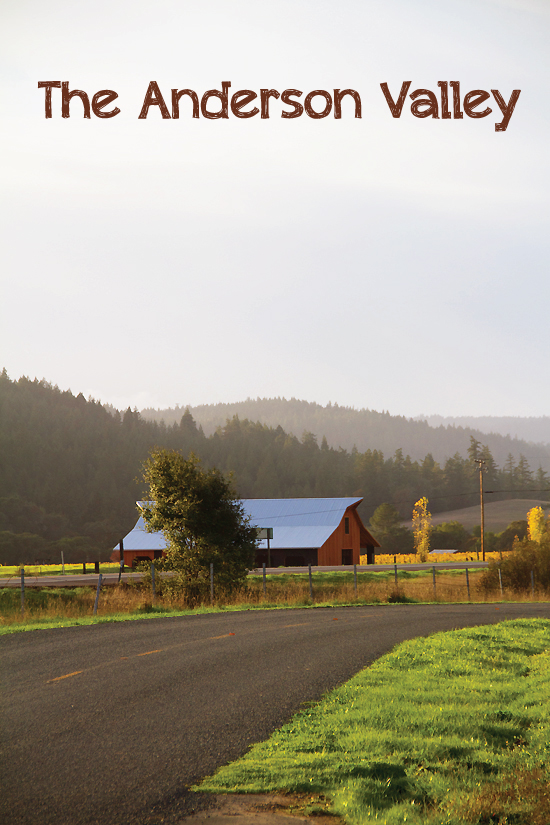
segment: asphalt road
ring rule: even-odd
[[[212,614],[20,633],[0,638],[1,681],[0,820],[6,825],[92,825],[123,825],[127,823],[175,823],[198,802],[187,790],[189,785],[245,751],[252,742],[262,740],[291,716],[303,702],[315,700],[403,640],[439,631],[523,616],[550,618],[550,604],[516,605],[404,605]]]

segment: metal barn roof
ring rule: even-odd
[[[340,523],[347,508],[359,504],[362,498],[308,498],[286,499],[243,499],[242,503],[245,514],[250,517],[251,523],[259,528],[273,527],[273,539],[269,541],[271,549],[301,549],[321,547]],[[267,549],[267,539],[259,541],[259,549]]]
[[[140,517],[132,531],[125,536],[123,540],[123,544],[124,550],[133,551],[140,550],[163,550],[167,547],[167,543],[162,532],[146,532],[143,517]]]
[[[311,549],[321,547],[340,523],[347,508],[359,504],[363,498],[348,497],[344,498],[253,499],[241,499],[245,515],[250,517],[251,523],[258,528],[273,528],[273,537],[270,541],[271,549]],[[125,550],[161,550],[166,548],[166,542],[162,533],[147,533],[141,516],[132,531],[125,536],[123,541]],[[259,542],[259,549],[267,549],[267,539]]]

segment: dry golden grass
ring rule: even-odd
[[[491,825],[511,825],[515,823],[523,825],[547,825],[550,821],[550,788],[546,780],[546,776],[541,769],[530,769],[500,777],[498,783],[489,782],[481,786],[478,792],[470,794],[463,800],[452,806],[452,813],[466,823],[491,823]]]
[[[398,574],[397,585],[393,575],[380,574],[380,578],[358,576],[358,585],[355,591],[352,575],[345,578],[340,574],[333,576],[326,574],[313,578],[313,601],[310,596],[308,576],[275,576],[267,578],[265,595],[261,577],[251,579],[243,590],[228,596],[215,596],[214,607],[228,609],[274,607],[294,607],[327,604],[440,603],[474,602],[483,603],[548,601],[549,594],[538,588],[523,595],[511,590],[488,593],[480,587],[481,572],[472,570],[469,575],[470,591],[468,595],[465,571],[437,572],[434,588],[432,575]],[[191,609],[183,594],[166,589],[157,594],[153,603],[151,590],[143,586],[122,584],[103,588],[100,594],[97,615],[101,617],[132,614],[141,615],[177,612]],[[24,623],[79,619],[92,616],[96,592],[94,588],[61,589],[57,590],[26,588]],[[0,590],[0,624],[5,626],[22,622],[19,590]],[[194,607],[200,609],[211,608],[209,593],[202,604]]]

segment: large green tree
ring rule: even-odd
[[[177,572],[176,578],[190,602],[201,601],[209,591],[211,563],[214,570],[214,582],[217,593],[230,591],[244,585],[248,571],[253,567],[257,542],[257,531],[247,520],[241,503],[234,493],[231,482],[217,469],[206,470],[202,468],[199,458],[192,453],[187,459],[180,452],[164,449],[154,449],[144,465],[144,479],[148,486],[148,500],[143,506],[143,515],[147,530],[151,532],[162,531],[169,545],[160,567]]]

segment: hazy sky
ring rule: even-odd
[[[249,396],[286,396],[414,415],[421,412],[443,414],[548,415],[549,293],[549,151],[550,5],[547,0],[307,0],[238,1],[136,0],[2,0],[0,15],[1,138],[0,363],[12,378],[35,376],[124,408],[243,400]],[[355,120],[351,98],[343,102],[343,117],[281,119],[288,106],[272,99],[269,119],[192,119],[189,98],[181,100],[181,119],[163,119],[156,105],[142,121],[138,117],[150,80],[156,80],[169,106],[171,88],[191,88],[199,95],[230,80],[230,91],[291,88],[303,91],[354,88],[362,98],[363,116]],[[502,116],[493,96],[484,104],[494,110],[486,118],[414,118],[409,97],[398,120],[392,117],[379,85],[386,81],[395,99],[405,80],[440,95],[437,81],[460,81],[461,97],[473,89],[498,89],[506,102],[515,88],[522,91],[506,132],[494,131]],[[73,98],[68,119],[61,118],[61,90],[53,89],[53,117],[45,118],[45,94],[37,83],[62,80],[92,96],[103,88],[117,91],[117,117],[84,119],[81,101]]]

